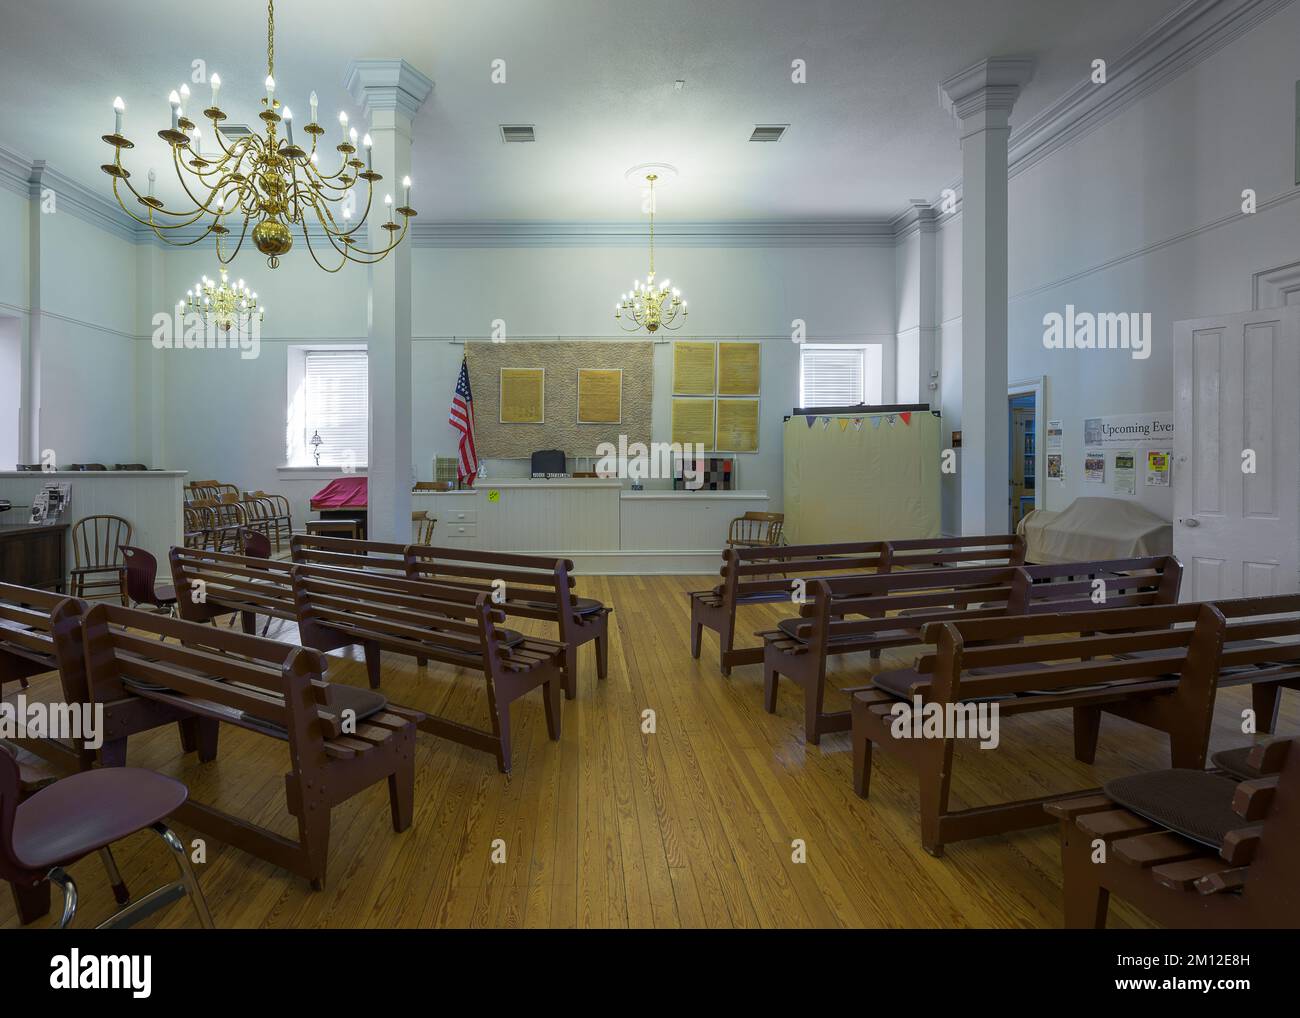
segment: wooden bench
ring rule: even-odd
[[[776,630],[757,633],[764,641],[764,702],[767,713],[775,713],[779,676],[784,675],[802,688],[805,699],[805,741],[817,745],[821,735],[850,729],[850,711],[827,712],[823,709],[828,655],[867,652],[877,658],[882,650],[921,644],[923,628],[928,622],[1030,614],[1057,613],[1176,603],[1181,586],[1182,565],[1170,556],[1100,561],[1063,566],[935,569],[813,580],[799,618],[781,621]]]
[[[31,588],[0,583],[0,676],[6,681],[17,680],[27,704],[40,703],[50,717],[70,718],[74,709],[95,718],[100,731],[90,732],[83,723],[80,734],[13,739],[15,744],[67,772],[90,769],[98,762],[107,766],[124,764],[128,736],[173,722],[177,723],[183,752],[197,751],[205,762],[216,756],[215,725],[175,707],[143,703],[134,698],[112,695],[88,682],[83,651],[82,618],[89,606],[82,600]],[[13,703],[18,690],[4,698]],[[29,684],[30,677],[43,676],[34,684]]]
[[[1112,893],[1165,926],[1205,929],[1240,928],[1294,928],[1300,925],[1300,868],[1296,864],[1296,847],[1300,842],[1300,743],[1288,740],[1253,746],[1247,759],[1256,776],[1237,782],[1223,773],[1167,772],[1141,776],[1107,785],[1107,793],[1048,803],[1047,812],[1060,820],[1065,928],[1104,928]],[[1138,797],[1144,810],[1140,813],[1117,804],[1112,793],[1129,802]],[[1216,845],[1203,832],[1229,828]],[[1169,816],[1176,829],[1151,817]]]
[[[282,561],[212,550],[173,546],[169,553],[173,582],[177,596],[177,610],[182,619],[198,623],[209,622],[233,613],[240,615],[242,630],[249,635],[256,632],[255,618],[259,614],[285,621],[296,622],[297,618],[292,586],[292,566]]]
[[[379,781],[387,780],[394,831],[405,831],[412,821],[414,797],[414,742],[419,713],[390,705],[371,691],[325,681],[325,657],[313,650],[131,609],[99,604],[88,610],[83,622],[87,677],[98,696],[159,705],[218,723],[230,724],[288,743],[290,770],[285,776],[287,809],[298,823],[298,839],[291,839],[190,797],[174,816],[184,824],[307,878],[314,889],[322,889],[326,875],[331,809]]]
[[[302,644],[323,651],[350,646],[362,646],[371,688],[380,687],[380,657],[384,651],[444,662],[484,673],[491,726],[489,731],[433,715],[422,717],[419,729],[495,755],[500,771],[509,773],[511,765],[510,704],[534,688],[542,687],[548,731],[552,741],[560,738],[560,695],[564,647],[558,643],[512,633],[500,628],[506,617],[484,593],[458,587],[348,569],[311,565],[294,565],[293,582]]]
[[[948,808],[955,736],[950,730],[935,738],[911,738],[893,726],[904,705],[932,705],[946,716],[967,715],[983,701],[995,701],[999,717],[1066,708],[1073,710],[1075,759],[1091,764],[1095,756],[1100,713],[1112,713],[1169,735],[1173,767],[1204,767],[1217,688],[1246,684],[1295,684],[1300,674],[1300,642],[1271,642],[1300,637],[1300,594],[1254,599],[1233,609],[1243,619],[1230,625],[1219,605],[1193,603],[926,624],[921,638],[938,649],[920,658],[914,668],[875,676],[873,688],[852,695],[852,721],[855,791],[867,797],[873,746],[882,748],[916,768],[920,780],[922,843],[927,851],[939,856],[946,842],[1037,826],[1044,822],[1041,806],[1054,799],[1079,795],[1075,792],[960,810]],[[1282,615],[1258,621],[1253,615]]]
[[[294,561],[402,575],[410,579],[435,582],[491,595],[493,606],[509,616],[535,619],[556,624],[558,640],[564,647],[564,690],[567,699],[575,697],[579,647],[594,641],[598,679],[607,677],[608,645],[608,618],[613,610],[593,599],[578,597],[571,560],[425,545],[402,545],[296,535],[291,543]]]
[[[718,634],[720,671],[727,677],[736,665],[763,663],[764,647],[735,647],[737,610],[743,606],[779,602],[790,599],[793,577],[806,581],[820,575],[890,572],[899,569],[932,568],[965,564],[1016,565],[1024,562],[1024,540],[1016,535],[979,536],[754,548],[728,548],[722,552],[721,583],[709,590],[690,592],[692,657],[699,659],[702,633],[706,627]]]

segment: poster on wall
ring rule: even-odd
[[[1063,449],[1063,422],[1059,420],[1048,420],[1046,427],[1046,449],[1050,452],[1061,452]]]
[[[672,402],[671,415],[671,441],[685,446],[699,444],[705,451],[713,450],[715,425],[714,414],[715,400],[711,398],[674,398]]]
[[[1084,479],[1086,483],[1102,484],[1105,480],[1105,454],[1103,449],[1091,449],[1084,452]]]
[[[1146,413],[1084,418],[1084,441],[1086,446],[1093,447],[1104,445],[1117,446],[1130,446],[1135,443],[1149,442],[1172,443],[1174,436],[1173,411],[1162,411]]]
[[[758,448],[759,416],[759,401],[755,399],[718,399],[715,450],[742,453],[756,452]],[[847,425],[848,419],[841,419],[842,425]]]
[[[723,342],[718,344],[718,395],[723,396],[758,396],[760,389],[761,359],[761,345],[756,342]]]
[[[1054,453],[1047,456],[1047,479],[1063,483],[1064,482],[1063,461],[1063,455]]]
[[[1146,457],[1146,482],[1148,486],[1166,487],[1170,486],[1171,454],[1169,450],[1148,450]]]
[[[1136,490],[1136,453],[1132,450],[1124,450],[1115,452],[1113,476],[1113,491],[1117,494],[1134,495]]]
[[[673,345],[673,395],[713,395],[715,391],[716,357],[716,344],[711,342],[675,341]]]
[[[544,424],[545,368],[500,368],[500,423],[535,424]]]
[[[618,368],[610,369],[579,368],[577,372],[577,424],[600,423],[622,423],[622,370]]]

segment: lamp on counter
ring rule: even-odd
[[[324,443],[317,429],[308,443],[313,447],[313,453],[316,465],[320,466],[320,448]]]

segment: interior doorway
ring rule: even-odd
[[[1033,509],[1043,507],[1041,486],[1043,475],[1039,467],[1039,451],[1045,426],[1046,377],[1036,377],[1008,383],[1009,446],[1008,511],[1008,533],[1014,533],[1019,522]]]

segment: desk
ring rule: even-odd
[[[571,558],[580,571],[597,574],[684,573],[716,573],[731,519],[748,511],[767,511],[769,500],[765,491],[675,491],[663,489],[632,492],[619,479],[515,479],[481,480],[474,490],[443,492],[420,490],[412,493],[413,507],[437,517],[433,544],[493,551],[551,554]]]
[[[65,522],[47,525],[0,525],[0,582],[55,591],[64,594],[68,574],[66,552],[68,526]]]

